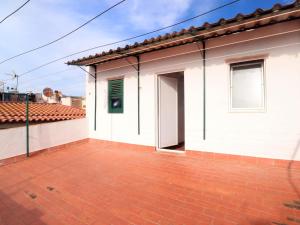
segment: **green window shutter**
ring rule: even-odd
[[[108,83],[108,107],[109,113],[123,113],[124,101],[123,101],[124,83],[123,85],[124,81],[123,79],[118,79],[114,80],[109,80]]]

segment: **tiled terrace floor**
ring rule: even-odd
[[[285,207],[282,203],[294,201],[298,198],[288,179],[286,166],[274,166],[244,161],[243,162],[224,157],[213,157],[209,154],[173,154],[159,153],[144,147],[91,140],[87,143],[82,143],[51,152],[37,155],[26,160],[0,167],[0,225],[40,225],[51,224],[55,225],[100,224],[180,224],[231,225],[237,224],[248,225],[267,225],[274,221],[284,221],[288,224],[286,217],[300,217],[299,211]],[[291,170],[291,177],[295,185],[300,186],[300,168]]]

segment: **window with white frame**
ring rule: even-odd
[[[231,83],[230,88],[231,86],[231,111],[259,111],[263,110],[265,106],[264,95],[264,62],[263,60],[256,60],[254,61],[245,62],[239,63],[235,63],[230,65],[231,69]]]

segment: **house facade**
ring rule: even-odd
[[[195,27],[150,39],[140,43],[69,62],[70,65],[87,66],[86,87],[87,115],[89,126],[89,137],[97,139],[152,146],[158,149],[181,150],[190,150],[288,160],[300,160],[300,153],[296,154],[300,139],[300,14],[299,0],[294,3],[283,6],[277,4],[267,10],[259,9],[248,15],[239,14],[234,18],[221,20],[213,24],[206,23],[200,27]]]

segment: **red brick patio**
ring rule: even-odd
[[[264,163],[260,160],[238,160],[238,157],[225,157],[221,155],[189,152],[185,154],[179,154],[159,153],[150,148],[138,146],[90,140],[86,142],[68,146],[51,152],[47,152],[33,156],[29,159],[0,167],[0,225],[40,225],[51,224],[56,225],[101,224],[184,224],[223,225],[265,225],[273,222],[284,222],[288,224],[295,224],[287,222],[286,217],[300,217],[300,211],[286,207],[282,204],[299,199],[291,183],[300,187],[300,169],[292,166],[289,176],[286,164]]]

